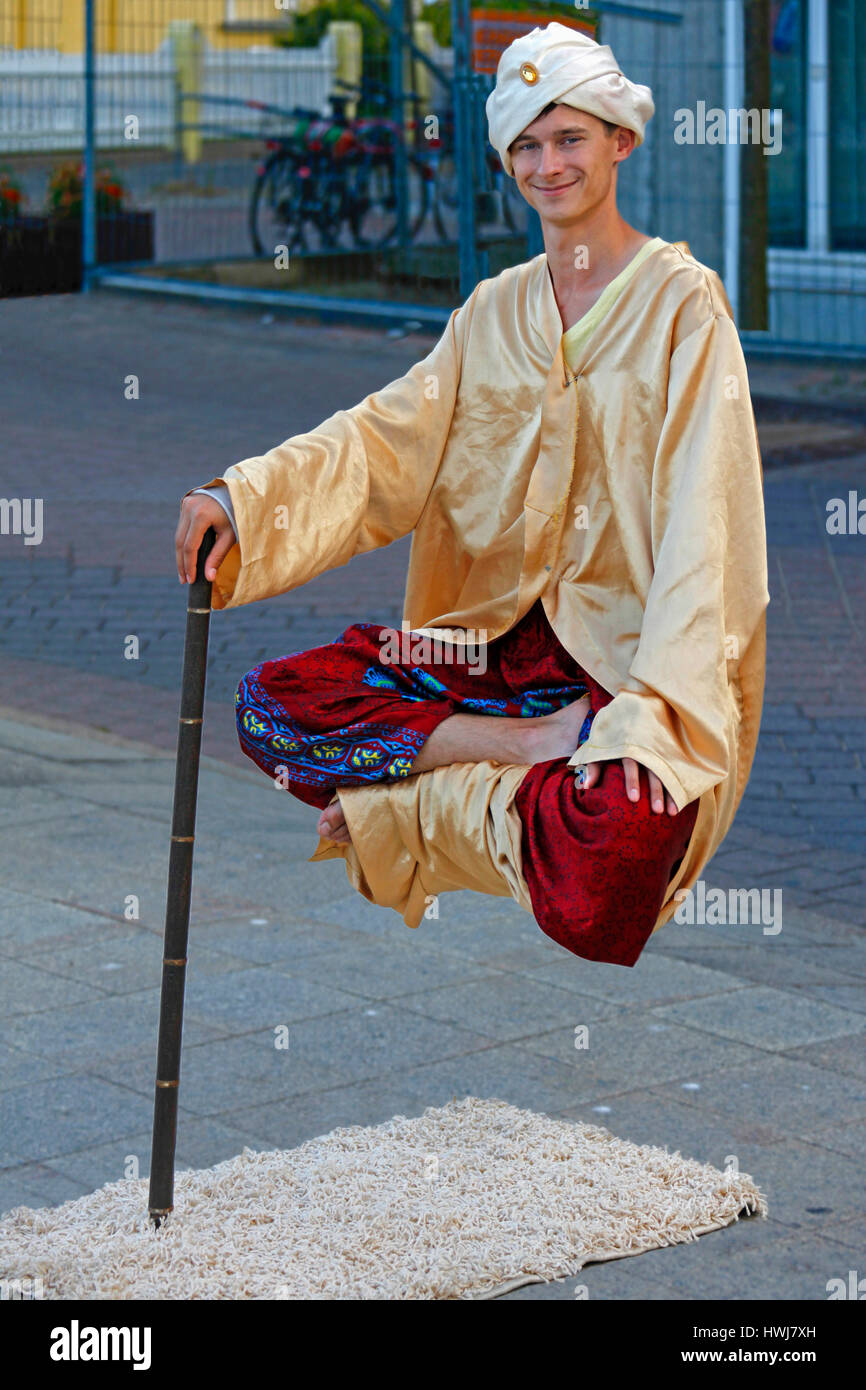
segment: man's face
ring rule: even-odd
[[[563,104],[558,104],[553,110],[533,121],[509,147],[514,174],[520,192],[544,220],[560,225],[567,225],[582,218],[610,196],[615,166],[632,151],[635,135],[621,126],[609,135],[603,122],[595,116]]]

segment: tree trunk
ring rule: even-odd
[[[740,157],[740,230],[739,263],[740,267],[739,326],[745,330],[767,330],[769,326],[767,274],[768,215],[768,160],[762,141],[754,143],[750,140],[742,145]],[[747,111],[757,110],[762,131],[765,114],[770,112],[770,0],[744,0],[744,106]],[[741,131],[750,129],[750,123],[738,127]]]

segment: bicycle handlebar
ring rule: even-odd
[[[362,96],[369,91],[376,91],[390,94],[391,90],[389,84],[370,79],[358,84],[348,82],[340,78],[336,78],[333,85],[353,91]],[[401,92],[401,99],[422,99],[422,94],[409,90],[405,90]]]

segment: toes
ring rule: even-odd
[[[318,832],[323,838],[327,838],[339,843],[349,843],[350,839],[344,815],[341,807],[338,802],[331,805],[322,812],[317,827]]]

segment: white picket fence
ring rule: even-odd
[[[45,51],[0,49],[0,155],[43,150],[81,150],[84,140],[84,55]],[[326,113],[336,70],[336,55],[332,38],[326,35],[316,49],[294,49],[263,46],[229,50],[213,48],[205,41],[201,67],[201,90],[214,96],[257,100],[285,107],[300,105]],[[172,40],[166,38],[159,49],[147,54],[98,54],[97,61],[95,132],[97,147],[118,146],[124,139],[125,120],[131,115],[138,117],[138,146],[174,147],[176,110]],[[239,107],[201,102],[195,119],[209,126],[204,138],[240,128],[256,133],[274,128],[280,122]],[[191,103],[183,102],[183,121],[193,120]]]

